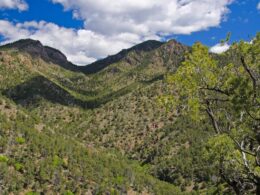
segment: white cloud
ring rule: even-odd
[[[24,11],[28,9],[28,4],[23,0],[0,0],[0,9],[17,9],[21,11]]]
[[[103,34],[115,34],[124,32],[133,33],[144,36],[151,34],[189,34],[193,32],[204,30],[213,27],[218,26],[221,22],[226,14],[229,12],[227,6],[234,0],[94,0],[52,0],[53,2],[62,4],[66,10],[73,10],[75,17],[83,19],[85,22],[85,28]]]
[[[31,22],[19,23],[15,24],[5,20],[0,20],[0,34],[4,36],[7,40],[1,44],[25,38],[29,38],[42,41],[41,42],[45,45],[51,46],[60,50],[67,56],[69,60],[77,64],[81,65],[85,65],[92,62],[101,57],[105,57],[109,54],[114,54],[121,50],[122,48],[126,48],[130,47],[134,44],[147,40],[148,38],[159,39],[159,37],[150,37],[142,38],[134,34],[128,33],[122,33],[116,36],[105,36],[101,34],[95,33],[92,31],[84,29],[77,30],[69,28],[60,27],[57,25],[52,23],[48,23],[44,21],[38,22],[33,21]]]
[[[257,6],[257,9],[260,10],[260,1]]]
[[[8,21],[0,20],[0,34],[6,38],[6,42],[14,41],[23,38],[31,38],[40,40],[42,43],[58,49],[68,56],[68,59],[77,64],[86,64],[98,59],[118,52],[122,49],[130,47],[145,40],[152,39],[160,40],[160,38],[166,35],[179,34],[189,34],[193,32],[199,31],[218,26],[225,18],[229,11],[227,6],[234,0],[94,0],[52,0],[53,3],[58,3],[63,5],[65,10],[72,10],[74,16],[83,20],[85,25],[83,29],[64,28],[52,23],[40,22],[11,23]],[[0,2],[8,2],[11,0],[0,0]],[[25,3],[24,1],[14,0],[13,1]]]
[[[210,52],[220,54],[226,51],[230,48],[230,47],[231,46],[226,43],[222,44],[221,43],[217,44],[214,46],[210,48]]]

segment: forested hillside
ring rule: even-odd
[[[68,61],[64,55],[57,50],[44,46],[39,42],[31,40],[24,40],[0,47],[0,194],[164,194],[248,194],[259,193],[260,179],[259,126],[259,110],[260,34],[250,43],[242,42],[233,44],[228,51],[220,55],[208,53],[208,48],[198,43],[191,48],[173,40],[163,43],[155,41],[148,41],[85,67],[77,67]]]

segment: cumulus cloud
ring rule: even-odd
[[[62,4],[66,10],[73,10],[75,17],[83,19],[85,22],[85,28],[104,34],[115,34],[123,32],[129,32],[144,36],[151,34],[159,34],[163,35],[168,34],[187,34],[217,26],[219,25],[225,15],[229,12],[227,6],[234,0],[152,0],[74,0],[52,0],[53,2]]]
[[[2,44],[13,41],[21,39],[28,38],[39,40],[45,45],[51,46],[60,50],[67,56],[69,60],[79,65],[85,65],[94,61],[99,58],[105,57],[109,54],[114,54],[119,51],[123,48],[127,48],[131,46],[136,43],[144,41],[150,38],[159,39],[159,37],[150,37],[142,38],[134,34],[128,33],[122,33],[115,36],[106,36],[89,30],[83,29],[76,30],[71,28],[64,28],[52,23],[48,23],[44,21],[38,22],[33,21],[31,22],[17,23],[15,24],[5,20],[0,20],[0,34],[4,36],[6,40]]]
[[[0,9],[17,9],[21,11],[24,11],[28,9],[28,4],[23,0],[1,0],[0,3]]]
[[[140,0],[52,0],[53,3],[61,4],[65,10],[72,10],[74,17],[84,21],[84,28],[80,29],[64,28],[52,23],[44,22],[35,22],[13,23],[3,20],[1,22],[0,35],[5,36],[5,43],[17,40],[23,38],[31,38],[40,40],[44,44],[59,49],[68,56],[68,59],[77,64],[87,64],[97,59],[102,58],[117,53],[122,49],[130,47],[136,44],[149,39],[154,39],[159,40],[166,35],[179,34],[188,34],[198,31],[205,30],[211,27],[219,26],[229,12],[228,7],[234,0]],[[0,2],[5,2],[14,1],[24,3],[24,0],[1,0]]]
[[[257,9],[260,10],[260,1],[257,6]]]
[[[214,46],[210,48],[210,52],[220,54],[226,51],[230,48],[230,47],[231,46],[226,43],[222,44],[221,43],[217,44]]]

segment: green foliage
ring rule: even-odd
[[[259,148],[260,142],[258,138],[259,134],[256,130],[259,126],[260,87],[259,82],[260,75],[259,68],[260,50],[259,52],[260,40],[260,34],[258,34],[252,43],[241,42],[233,45],[231,49],[226,54],[224,54],[236,64],[229,63],[218,65],[217,61],[212,58],[207,48],[199,43],[196,43],[192,48],[192,53],[188,54],[185,61],[181,67],[174,74],[170,75],[167,79],[172,96],[167,95],[163,102],[167,103],[170,102],[173,109],[177,109],[184,116],[192,119],[197,123],[208,119],[217,135],[209,139],[204,154],[207,160],[212,163],[212,167],[220,169],[220,176],[238,193],[242,193],[247,183],[242,183],[249,178],[251,185],[256,187],[260,185],[258,174],[252,170],[257,170],[260,165],[257,152],[255,148]],[[168,97],[175,101],[167,101]],[[242,182],[236,185],[238,179]],[[239,63],[233,59],[238,58]],[[230,34],[226,40],[229,41]]]
[[[211,95],[211,94],[203,89],[215,87],[219,79],[218,75],[219,69],[217,66],[217,62],[209,56],[208,48],[204,46],[200,43],[196,43],[192,48],[192,53],[187,55],[186,59],[183,63],[174,74],[167,77],[167,82],[171,85],[169,90],[173,90],[176,95],[174,95],[174,100],[167,100],[173,96],[171,96],[167,96],[165,101],[166,103],[170,102],[174,108],[178,109],[179,105],[185,105],[183,108],[183,113],[189,113],[192,119],[196,120],[200,120],[204,116],[200,114],[201,110],[205,109],[205,105],[201,103],[201,99]]]
[[[235,143],[233,141],[229,136],[225,134],[220,134],[222,135],[215,136],[209,139],[206,149],[207,149],[207,152],[204,153],[210,156],[210,158],[219,159],[224,156],[226,156],[230,159],[229,155],[235,155],[236,155],[234,152],[236,149]],[[233,157],[231,156],[231,160]]]
[[[25,143],[25,139],[22,137],[18,137],[15,139],[18,144],[24,144]]]
[[[41,193],[33,192],[29,192],[25,193],[25,195],[39,195]]]
[[[62,165],[63,163],[63,162],[56,154],[53,159],[53,162],[52,163],[54,167],[58,167]]]
[[[0,155],[0,162],[5,163],[7,163],[9,159],[7,159],[9,158],[3,155]]]
[[[21,163],[15,163],[14,166],[17,171],[21,171],[24,167]]]
[[[251,78],[241,62],[241,56],[255,77],[259,74],[259,34],[251,44],[242,42],[233,44],[230,50],[221,55],[210,54],[207,47],[197,42],[191,49],[174,41],[170,41],[151,51],[129,52],[124,58],[94,74],[88,75],[70,71],[11,49],[2,50],[0,54],[0,82],[0,101],[0,174],[3,193],[24,194],[57,194],[85,194],[90,192],[96,194],[124,194],[128,193],[171,194],[191,193],[196,194],[234,194],[220,174],[219,166],[230,181],[248,176],[248,172],[243,165],[243,154],[238,146],[244,140],[244,149],[252,153],[259,144],[257,137],[257,122],[252,118],[259,118],[259,109],[254,105],[259,105],[259,86],[252,83]],[[250,178],[260,175],[255,156],[245,153],[251,173]],[[208,113],[212,113],[220,131],[215,135],[211,119]],[[168,83],[162,82],[165,77]]]
[[[69,190],[65,192],[64,195],[74,195],[74,193],[73,193]]]

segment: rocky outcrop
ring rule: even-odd
[[[38,57],[45,61],[49,63],[52,63],[60,66],[66,69],[74,71],[78,71],[78,67],[67,60],[67,57],[60,51],[56,49],[47,46],[41,45],[43,44],[39,41],[30,39],[24,39],[8,44],[1,47],[2,48],[11,48],[16,49],[22,52],[25,52],[29,54],[33,57]]]

